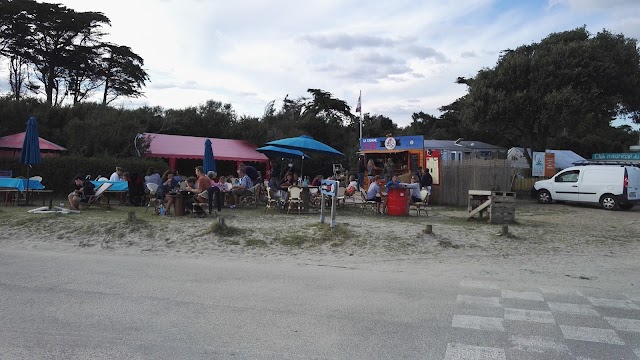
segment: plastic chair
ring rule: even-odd
[[[268,186],[266,188],[266,202],[265,214],[269,209],[273,208],[277,209],[279,204],[279,199],[275,196],[271,195],[275,195],[275,191]]]
[[[301,196],[302,192],[302,188],[296,185],[289,187],[288,192],[288,201],[287,201],[289,205],[287,211],[287,215],[291,209],[292,205],[294,205],[295,204],[298,209],[299,215],[301,212],[302,202],[302,198]]]
[[[33,176],[28,179],[30,180],[35,180],[39,182],[42,182],[43,178],[40,176]]]

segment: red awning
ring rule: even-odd
[[[144,133],[143,135],[150,140],[150,144],[145,156],[163,158],[192,159],[204,159],[204,143],[207,138],[203,137],[198,137],[174,135],[150,133]],[[255,150],[256,147],[242,140],[230,139],[209,138],[212,143],[212,148],[215,160],[245,161],[260,162],[268,162],[268,158],[263,154]]]
[[[25,132],[16,134],[0,137],[0,148],[11,149],[22,149],[23,143],[24,142]],[[45,139],[39,137],[39,145],[41,151],[66,151],[67,149],[63,147],[49,141]]]

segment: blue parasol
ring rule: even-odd
[[[256,151],[263,153],[268,156],[268,155],[279,157],[290,159],[296,159],[300,158],[305,159],[309,159],[310,157],[298,150],[289,149],[271,145],[267,145],[256,149]]]
[[[40,152],[38,131],[36,117],[31,117],[28,121],[25,135],[21,152],[20,163],[27,165],[27,171],[26,204],[29,205],[29,185],[30,169],[32,164],[37,164],[41,163],[41,156]]]
[[[209,171],[212,171],[217,172],[216,167],[214,156],[212,148],[212,143],[210,139],[205,140],[205,146],[203,163],[203,167],[205,174]]]
[[[316,140],[309,136],[304,135],[302,136],[282,139],[269,142],[265,145],[272,145],[285,148],[302,151],[306,153],[315,153],[333,155],[339,155],[344,156],[344,154],[337,150],[321,142]]]

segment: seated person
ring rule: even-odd
[[[376,175],[373,181],[370,185],[368,190],[366,198],[368,201],[374,201],[377,203],[376,208],[376,212],[380,215],[380,208],[382,201],[382,195],[380,185],[383,181],[380,176],[381,175]]]
[[[311,186],[321,186],[321,183],[323,179],[323,175],[317,175],[313,180],[311,183]]]
[[[174,201],[174,197],[167,195],[165,198],[166,203],[165,204],[165,210],[166,208],[165,215],[166,215],[170,209],[171,206],[174,205],[174,210],[176,210],[175,208]],[[196,178],[194,177],[190,177],[186,179],[187,188],[188,187],[194,187],[196,182]],[[177,190],[178,186],[176,185],[175,189]],[[175,176],[173,178],[175,181]]]
[[[355,179],[355,176],[353,175],[352,174],[349,178],[350,181],[345,191],[345,195],[348,196],[353,196],[358,187],[358,183]]]
[[[161,177],[155,170],[155,169],[151,167],[147,170],[147,174],[144,178],[144,183],[145,185],[150,183],[153,184],[157,184],[159,187],[162,184]]]
[[[293,175],[291,172],[287,172],[284,178],[280,181],[279,188],[279,197],[284,198],[282,199],[286,202],[287,201],[288,193],[288,188],[294,184],[293,181]]]
[[[401,186],[397,175],[393,175],[391,178],[391,180],[386,184],[386,188],[397,188]]]
[[[80,203],[88,203],[89,197],[95,194],[95,187],[89,180],[79,174],[74,177],[75,189],[68,195],[68,199],[70,206],[71,210],[79,210]]]
[[[111,181],[121,181],[121,179],[123,175],[123,171],[121,167],[116,167],[114,173],[112,173],[109,179]]]
[[[410,184],[405,184],[403,183],[402,185],[410,189],[411,198],[411,202],[415,203],[416,202],[421,202],[422,200],[420,191],[421,187],[420,185],[419,179],[416,175],[412,175]]]
[[[202,203],[208,203],[208,191],[211,187],[211,179],[205,175],[204,170],[202,166],[197,166],[195,171],[197,178],[196,187],[189,186],[185,189],[195,194],[193,198],[193,202]],[[202,214],[203,212],[202,207],[194,207],[194,212]]]
[[[243,169],[239,169],[238,172],[239,177],[241,178],[239,184],[233,187],[231,192],[233,199],[232,197],[233,204],[230,205],[230,208],[235,208],[239,203],[239,196],[246,196],[253,194],[248,190],[253,187],[253,183],[249,177],[244,171]]]
[[[217,176],[217,173],[213,171],[208,171],[207,176],[211,182],[211,186],[207,194],[207,199],[209,203],[209,207],[211,208],[213,204],[214,196],[216,203],[217,211],[220,212],[222,208],[224,201],[224,196],[227,189],[225,179],[224,177],[220,177],[218,182],[214,181]]]
[[[166,212],[165,210],[165,215],[170,215],[170,208],[173,203],[173,198],[169,194],[178,187],[178,183],[175,179],[174,174],[172,170],[168,170],[163,174],[162,181],[162,186],[158,187],[156,194],[157,197],[164,200],[167,205],[165,206]]]

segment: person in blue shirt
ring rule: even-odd
[[[386,188],[388,189],[391,188],[395,188],[400,187],[400,183],[397,175],[393,175],[391,178],[391,180],[386,184]]]
[[[239,203],[239,196],[246,196],[252,193],[248,190],[253,187],[253,183],[249,176],[245,172],[242,168],[238,170],[238,174],[241,180],[240,180],[239,184],[233,187],[232,190],[233,203],[229,208],[235,208]]]

